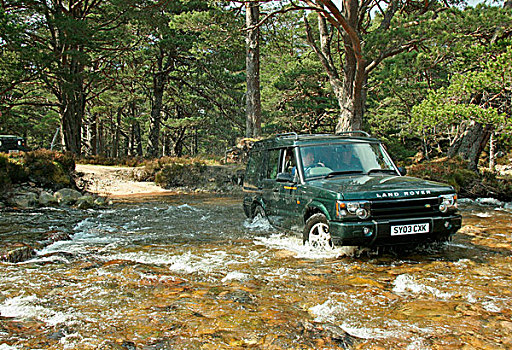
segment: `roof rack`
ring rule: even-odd
[[[303,139],[307,139],[319,137],[332,137],[346,135],[352,135],[356,136],[358,134],[363,135],[361,136],[370,138],[371,137],[367,132],[360,130],[356,130],[352,131],[348,131],[340,132],[333,134],[298,134],[295,132],[281,133],[276,135],[275,137],[278,138],[292,138],[292,137],[296,140]]]
[[[355,130],[353,131],[348,131],[338,132],[334,135],[339,135],[356,134],[361,134],[366,137],[372,137],[367,132],[360,130]]]
[[[296,140],[297,138],[298,140],[299,135],[295,132],[287,132],[289,133],[285,133],[277,134],[276,137],[287,137],[294,136]]]

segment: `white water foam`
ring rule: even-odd
[[[494,198],[477,198],[476,201],[479,204],[492,206],[496,206],[500,207],[503,206],[504,203]]]
[[[251,277],[247,274],[235,271],[231,271],[233,272],[230,272],[221,280],[223,283],[231,281],[246,281]]]
[[[174,272],[188,274],[198,273],[227,272],[229,266],[245,263],[249,261],[257,260],[258,256],[250,253],[248,257],[230,255],[224,251],[212,251],[214,252],[205,253],[201,256],[188,252],[178,255],[170,255],[166,252],[158,253],[137,252],[129,253],[122,253],[108,256],[103,258],[103,260],[125,260],[143,264],[160,265],[167,265],[169,269]]]
[[[68,323],[69,321],[74,320],[76,315],[70,313],[66,313],[55,311],[36,304],[40,300],[34,295],[29,296],[22,296],[6,299],[3,304],[0,304],[0,315],[4,317],[9,317],[25,319],[26,318],[33,318],[38,319],[48,324],[53,326],[64,323]]]
[[[345,318],[345,314],[349,312],[347,305],[351,307],[358,304],[362,304],[363,300],[350,300],[348,305],[329,299],[323,303],[312,307],[308,310],[315,318],[315,322],[328,323],[336,324],[339,318]],[[365,339],[377,339],[386,338],[395,335],[395,332],[378,328],[364,327],[360,327],[356,326],[348,320],[344,320],[339,327],[349,334],[355,337]]]
[[[418,283],[412,276],[405,274],[397,276],[393,284],[393,292],[400,294],[404,294],[408,292],[415,294],[428,294],[441,299],[450,299],[453,295],[450,293],[442,292],[436,288]]]
[[[252,230],[268,231],[272,231],[272,227],[267,218],[259,216],[255,217],[257,218],[251,219],[246,219],[243,224],[245,228]]]
[[[254,241],[256,245],[262,245],[274,249],[285,250],[291,252],[296,258],[305,259],[322,259],[337,258],[343,256],[353,256],[357,249],[357,247],[337,247],[334,249],[329,249],[323,250],[314,248],[308,245],[304,245],[300,238],[283,234],[274,234],[269,237],[256,237]]]
[[[6,344],[0,344],[0,350],[15,350],[22,349],[20,348]]]

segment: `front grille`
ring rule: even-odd
[[[399,199],[392,200],[372,201],[371,204],[371,213],[372,218],[392,218],[415,217],[419,215],[430,215],[435,213],[439,213],[439,206],[441,202],[441,199],[437,197],[432,197],[428,198],[421,198]]]

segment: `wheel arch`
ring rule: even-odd
[[[325,206],[325,205],[321,203],[316,201],[313,201],[306,206],[303,218],[304,225],[310,217],[318,213],[324,214],[328,221],[329,220],[331,219],[329,212]]]

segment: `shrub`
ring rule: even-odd
[[[51,151],[45,149],[25,153],[24,160],[24,164],[30,180],[41,186],[54,189],[60,189],[66,187],[74,186],[74,181],[70,174],[75,168],[75,162],[73,156],[69,154]]]
[[[79,161],[79,163],[84,164],[101,165],[105,165],[112,166],[110,165],[123,166],[134,167],[141,166],[143,162],[142,159],[143,158],[130,156],[119,158],[113,158],[107,157],[100,155],[96,155],[94,156],[90,156],[82,157]]]
[[[193,163],[174,163],[164,164],[155,174],[155,182],[163,188],[180,187],[196,187],[204,183],[202,175],[207,166],[199,162]]]
[[[28,175],[25,169],[18,158],[12,157],[5,155],[0,154],[0,192],[4,191],[11,185],[16,183],[20,183],[24,182],[28,180]]]
[[[482,197],[493,197],[501,200],[508,201],[512,199],[512,181],[498,178],[495,173],[484,171],[480,173],[469,169],[467,162],[459,158],[440,158],[434,160],[413,165],[409,169],[409,175],[440,182],[447,183],[453,186],[458,193],[463,197],[473,198]]]

